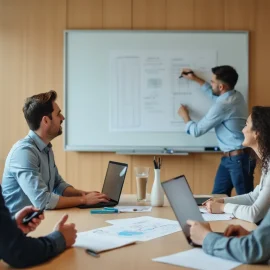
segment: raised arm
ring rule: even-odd
[[[184,68],[181,73],[181,76],[185,78],[186,79],[193,81],[197,83],[201,86],[205,83],[205,80],[202,79],[196,75],[195,74],[193,70],[186,68]]]
[[[211,85],[204,80],[199,77],[190,69],[183,69],[183,70],[181,75],[186,79],[193,81],[197,83],[201,86],[201,90],[213,101],[217,99],[217,96],[213,95],[212,89]],[[194,73],[189,73],[186,75],[185,76],[184,72],[192,72]]]

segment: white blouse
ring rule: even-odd
[[[268,172],[265,176],[264,172],[261,177],[260,182],[252,192],[246,194],[233,197],[224,198],[225,207],[224,208],[224,212],[233,214],[236,218],[244,220],[255,223],[263,219],[267,212],[270,206],[270,168]]]

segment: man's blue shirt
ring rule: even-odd
[[[248,114],[248,110],[247,105],[242,94],[235,90],[231,90],[219,96],[214,96],[212,93],[212,89],[210,84],[206,83],[200,88],[205,92],[205,94],[213,100],[213,104],[205,116],[201,120],[197,122],[191,121],[187,122],[185,128],[187,133],[195,137],[198,137],[206,133],[214,127],[220,149],[225,152],[243,148],[242,144],[244,137],[242,130],[244,128]]]
[[[9,209],[12,215],[13,215],[27,205],[33,205],[38,208],[54,209],[58,203],[59,197],[63,192],[70,185],[65,182],[59,174],[55,162],[51,144],[46,145],[36,133],[32,131],[29,131],[28,135],[23,139],[17,142],[12,148],[7,157],[2,182],[2,190],[6,205]]]

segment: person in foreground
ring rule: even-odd
[[[53,90],[48,92],[35,95],[26,99],[23,109],[24,115],[30,130],[27,136],[15,144],[10,151],[6,160],[3,176],[2,183],[3,194],[5,202],[11,213],[13,215],[24,207],[31,204],[40,209],[44,208],[49,209],[73,207],[84,204],[95,204],[101,202],[108,202],[107,196],[98,192],[89,192],[76,189],[64,181],[58,172],[57,166],[55,164],[51,141],[56,137],[62,134],[62,129],[61,125],[64,119],[65,119],[56,101],[57,97],[57,93]]]
[[[203,250],[208,254],[226,259],[233,260],[248,264],[262,263],[267,262],[270,258],[270,239],[269,235],[270,227],[270,212],[269,210],[262,222],[254,231],[250,232],[238,225],[231,225],[224,231],[224,236],[212,232],[209,223],[205,222],[200,222],[188,220],[187,222],[190,226],[190,236],[192,241],[197,244],[202,246]]]
[[[270,107],[256,106],[252,108],[252,114],[248,117],[245,128],[243,130],[245,140],[244,138],[243,146],[248,146],[252,148],[261,161],[262,171],[260,182],[253,191],[247,194],[237,196],[228,198],[222,198],[212,199],[205,203],[207,211],[213,213],[232,213],[236,218],[256,223],[261,221],[266,214],[270,206]],[[239,166],[241,166],[240,162]]]
[[[224,65],[212,68],[212,72],[211,85],[199,77],[190,69],[183,69],[182,76],[186,79],[198,83],[201,87],[201,91],[213,102],[210,108],[204,117],[197,122],[192,120],[190,116],[188,107],[184,105],[180,106],[178,113],[185,123],[185,129],[188,134],[195,137],[201,136],[214,128],[216,135],[219,147],[223,153],[219,167],[216,174],[214,186],[211,194],[225,194],[231,197],[231,192],[234,186],[238,195],[245,194],[253,190],[254,187],[253,182],[254,178],[253,175],[256,164],[256,162],[250,158],[250,149],[246,148],[242,145],[244,138],[242,131],[248,116],[248,110],[247,105],[241,92],[235,90],[235,86],[238,80],[238,75],[236,71],[233,67]]]
[[[74,224],[65,224],[68,218],[67,214],[57,223],[52,233],[44,237],[35,238],[27,237],[26,234],[36,229],[36,228],[44,218],[43,214],[38,217],[33,219],[27,226],[22,223],[24,217],[28,214],[39,210],[31,206],[28,206],[17,212],[13,221],[8,210],[5,206],[5,203],[1,191],[1,185],[0,187],[0,261],[2,258],[5,262],[14,267],[21,268],[32,266],[49,260],[73,245],[75,241],[77,232]]]

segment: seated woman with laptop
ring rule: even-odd
[[[252,232],[247,231],[239,225],[232,225],[228,227],[223,236],[212,232],[209,223],[194,221],[190,220],[187,222],[190,226],[190,238],[195,244],[202,245],[204,251],[211,255],[233,260],[240,261],[244,263],[254,263],[265,262],[270,259],[270,237],[268,236],[270,229],[270,213],[269,209],[270,205],[270,123],[270,107],[253,107],[252,112],[247,121],[247,124],[243,131],[245,138],[243,145],[252,147],[261,160],[262,166],[262,175],[260,183],[253,192],[243,195],[230,198],[209,201],[205,204],[209,212],[218,213],[222,212],[233,213],[238,218],[250,221],[258,221],[264,219],[259,226]]]
[[[262,174],[260,182],[252,192],[234,197],[210,199],[204,204],[208,212],[213,213],[232,213],[236,218],[256,223],[262,220],[266,214],[270,206],[270,139],[270,107],[253,106],[251,115],[247,118],[246,126],[243,130],[245,138],[243,144],[244,146],[251,147],[255,152],[259,159],[261,160]],[[238,166],[242,166],[240,162]]]

